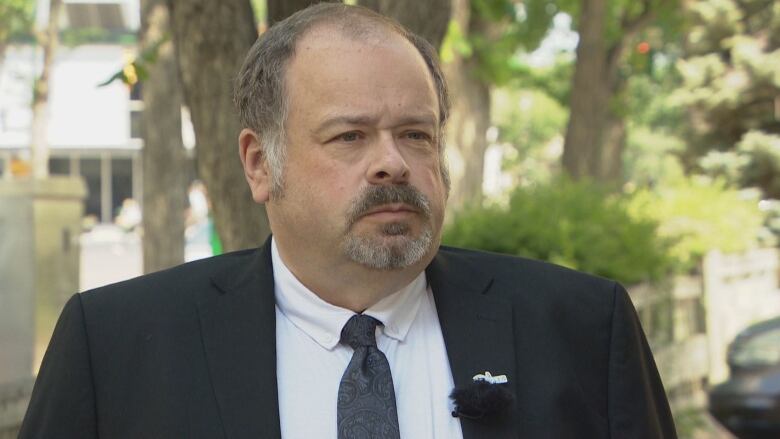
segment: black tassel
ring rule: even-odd
[[[514,396],[509,390],[507,384],[495,384],[479,379],[474,381],[467,386],[453,389],[450,398],[455,402],[455,408],[452,413],[452,417],[459,417],[471,419],[479,419],[491,416],[500,415],[506,413],[514,401]]]

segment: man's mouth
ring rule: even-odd
[[[399,218],[419,213],[419,210],[406,204],[400,203],[394,203],[378,206],[370,210],[361,216],[379,219],[392,219]]]
[[[381,205],[369,210],[365,215],[369,215],[379,213],[391,212],[389,213],[402,212],[417,213],[418,209],[415,208],[404,203],[392,203]]]
[[[354,224],[362,219],[381,222],[386,224],[393,223],[400,223],[419,215],[421,219],[428,220],[431,215],[430,203],[422,193],[412,186],[397,185],[399,186],[368,186],[354,201],[347,215],[346,230],[350,229]]]

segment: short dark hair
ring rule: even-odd
[[[296,44],[304,34],[319,24],[333,25],[349,36],[359,37],[367,33],[376,32],[375,28],[366,24],[377,24],[403,37],[415,47],[424,60],[433,80],[438,98],[440,135],[439,150],[443,156],[443,130],[449,115],[449,98],[447,86],[440,66],[436,49],[423,38],[413,33],[394,20],[364,7],[347,5],[339,3],[320,3],[302,10],[275,24],[259,37],[248,53],[235,81],[233,97],[242,126],[253,129],[260,136],[271,173],[272,183],[271,194],[280,194],[283,186],[282,171],[285,159],[284,130],[288,107],[284,81],[287,63],[294,56]],[[449,181],[442,155],[442,175],[448,186]]]

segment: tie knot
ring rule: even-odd
[[[375,329],[381,322],[372,317],[362,314],[358,314],[351,317],[344,326],[341,333],[341,342],[350,346],[354,349],[360,346],[376,346]]]

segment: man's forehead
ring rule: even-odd
[[[338,23],[323,23],[317,25],[302,35],[296,44],[295,51],[289,62],[286,74],[288,79],[292,70],[296,70],[295,65],[307,65],[310,72],[322,72],[321,68],[325,62],[335,59],[345,59],[349,53],[354,54],[360,58],[364,57],[368,58],[378,50],[387,49],[417,66],[426,77],[431,86],[435,88],[434,82],[425,60],[416,47],[406,38],[384,23],[375,23],[371,33],[358,33],[346,30]]]
[[[330,20],[324,20],[314,24],[300,36],[299,43],[304,40],[310,37],[318,39],[324,39],[337,37],[352,40],[357,43],[361,42],[366,43],[378,43],[390,36],[406,40],[399,32],[388,24],[375,19],[360,17],[341,17]]]
[[[435,92],[435,84],[423,57],[414,46],[402,36],[392,32],[386,32],[367,39],[356,39],[344,34],[337,28],[323,27],[306,35],[299,41],[286,73],[288,92],[294,87],[298,88],[302,85],[308,92],[313,88],[322,89],[316,85],[345,86],[352,90],[356,90],[361,86],[376,86],[381,89],[394,87],[400,84],[411,84],[421,79],[427,83],[431,91]],[[390,73],[390,77],[381,74]],[[356,81],[359,77],[365,81]]]
[[[315,25],[300,36],[295,47],[294,58],[306,49],[319,48],[338,45],[342,47],[350,47],[359,48],[364,46],[401,45],[407,45],[416,51],[409,41],[393,29],[383,23],[361,23],[351,27],[339,22],[324,22]]]

